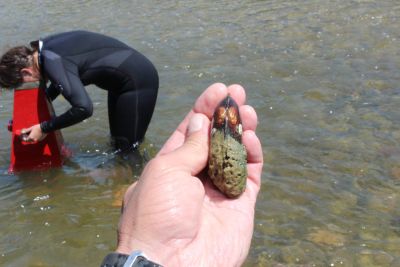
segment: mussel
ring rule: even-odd
[[[208,173],[214,185],[229,198],[237,198],[246,190],[247,170],[247,155],[246,150],[242,142],[242,134],[243,130],[240,116],[238,106],[234,99],[228,95],[217,107],[214,113],[213,118],[210,136],[210,145],[209,156]]]

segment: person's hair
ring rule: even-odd
[[[31,66],[33,62],[33,58],[32,56],[35,51],[25,46],[17,46],[9,50],[1,57],[0,62],[0,87],[7,88],[15,88],[19,86],[23,83],[23,77],[21,71],[24,68]]]

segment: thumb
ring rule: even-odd
[[[188,125],[186,137],[184,144],[169,154],[170,160],[175,165],[181,168],[183,167],[189,169],[191,175],[195,175],[205,168],[207,162],[209,147],[208,143],[209,137],[209,130],[210,122],[208,118],[203,114],[199,113],[195,113],[191,118]]]

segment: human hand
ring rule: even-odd
[[[42,132],[40,125],[41,124],[38,124],[21,130],[21,134],[23,135],[23,141],[28,142],[35,142],[42,141],[47,135],[47,134]]]
[[[245,105],[245,90],[239,85],[226,86],[222,84],[213,84],[198,98],[193,108],[170,137],[156,157],[147,164],[138,182],[130,186],[124,198],[123,212],[119,224],[117,252],[127,254],[135,250],[141,250],[153,261],[166,266],[240,266],[246,259],[252,238],[256,198],[260,187],[260,181],[263,163],[263,156],[260,142],[255,133],[257,122],[257,115],[252,107]],[[204,169],[208,163],[210,119],[216,106],[228,93],[235,99],[239,106],[244,130],[242,140],[247,150],[248,158],[248,175],[246,191],[237,199],[228,199],[214,187]]]

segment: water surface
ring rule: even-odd
[[[41,36],[72,29],[84,29],[109,34],[126,42],[149,57],[158,68],[160,76],[160,92],[154,116],[139,156],[126,159],[115,157],[109,144],[106,93],[94,87],[87,87],[95,106],[94,116],[84,122],[63,130],[64,139],[75,155],[62,169],[13,175],[7,175],[10,150],[10,136],[5,127],[12,114],[12,92],[2,91],[0,101],[0,149],[0,266],[98,266],[105,254],[115,249],[120,193],[139,176],[145,162],[143,155],[153,156],[181,120],[204,89],[214,82],[240,83],[247,89],[248,103],[255,107],[259,116],[258,134],[263,144],[265,163],[257,206],[252,246],[245,266],[400,266],[400,129],[399,124],[400,86],[400,4],[396,1],[333,1],[321,0],[299,1],[101,1],[57,1],[43,0],[29,3],[19,0],[0,2],[0,19],[2,24],[0,47],[2,51],[13,45],[24,44]],[[64,99],[56,99],[56,112],[63,112],[68,106]]]

